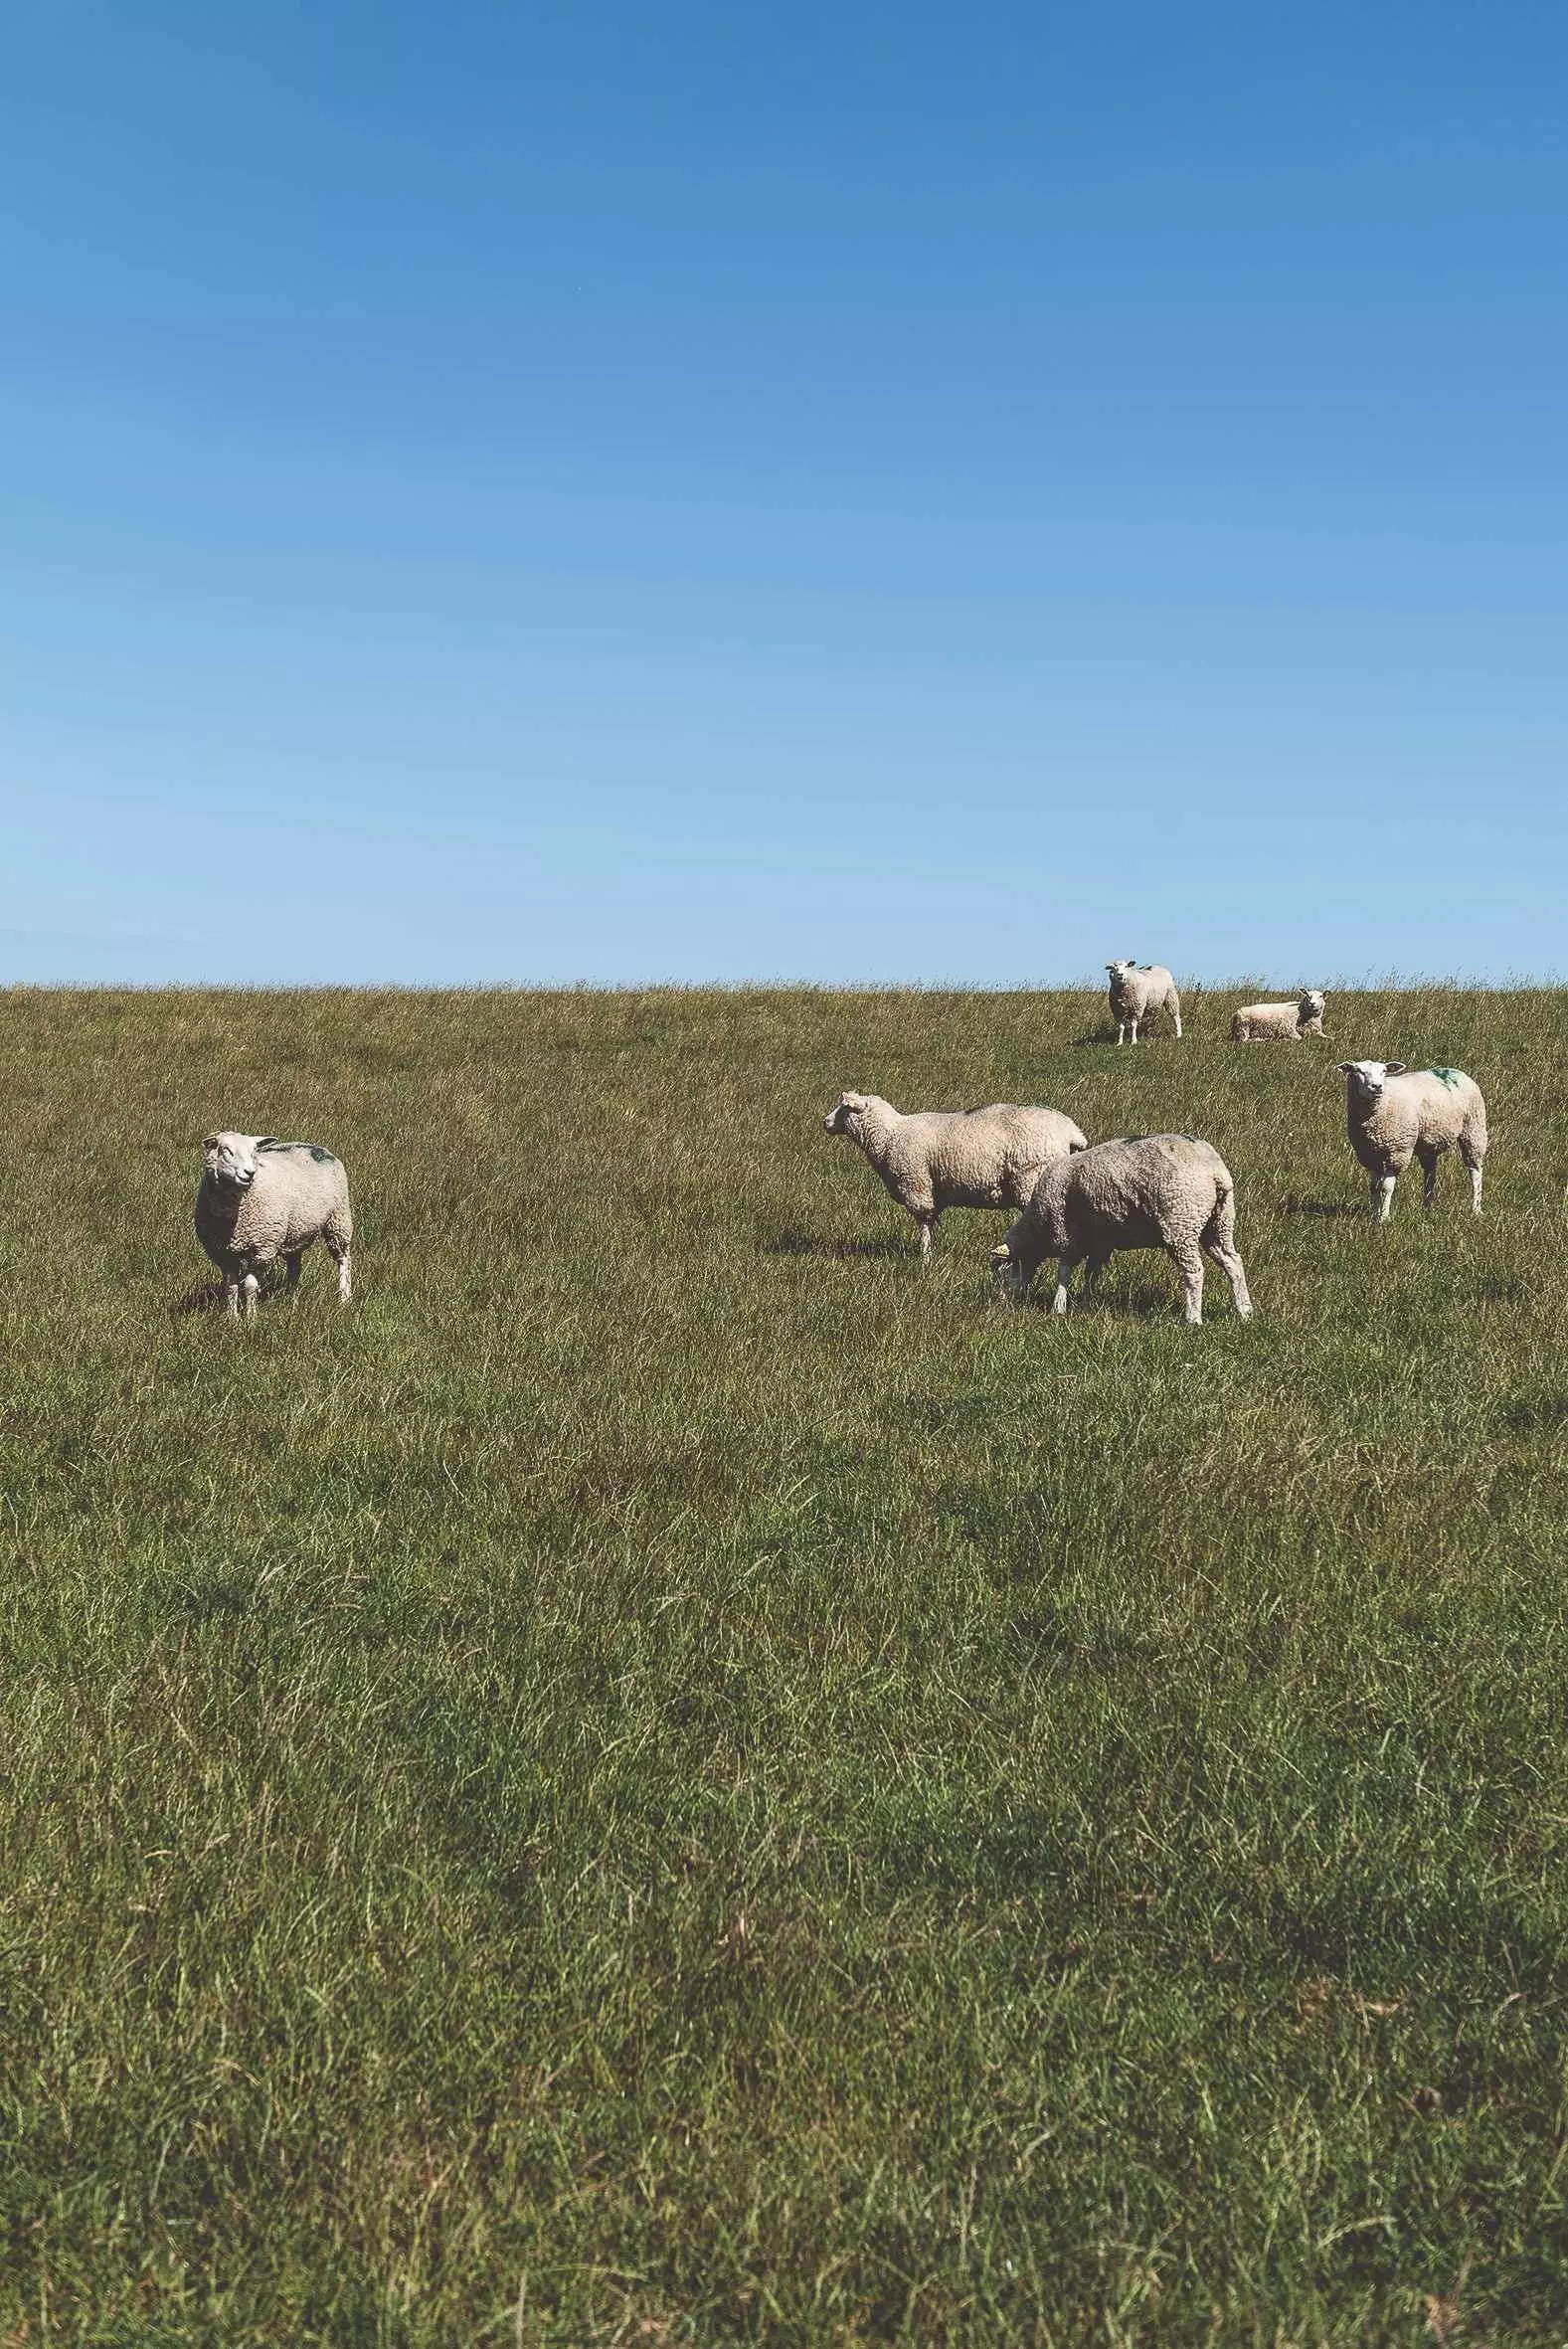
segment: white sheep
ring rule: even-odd
[[[1118,1045],[1122,1044],[1130,1032],[1132,1044],[1136,1045],[1138,1025],[1157,1011],[1168,1011],[1173,1020],[1176,1039],[1182,1034],[1179,996],[1171,973],[1161,965],[1139,966],[1126,959],[1108,963],[1110,1007],[1118,1022]]]
[[[1206,1253],[1228,1276],[1238,1317],[1248,1319],[1252,1310],[1242,1260],[1235,1244],[1234,1182],[1223,1161],[1209,1143],[1185,1134],[1163,1134],[1107,1141],[1043,1171],[1025,1209],[990,1258],[1003,1292],[1018,1300],[1025,1296],[1041,1263],[1051,1256],[1058,1262],[1054,1312],[1067,1313],[1071,1269],[1082,1260],[1087,1266],[1081,1300],[1088,1302],[1100,1273],[1114,1252],[1159,1247],[1170,1253],[1183,1279],[1185,1320],[1200,1324]]]
[[[317,1146],[226,1131],[209,1136],[203,1144],[203,1171],[196,1199],[195,1227],[202,1246],[223,1274],[225,1298],[230,1315],[239,1315],[243,1292],[247,1317],[255,1312],[260,1287],[259,1272],[281,1254],[291,1289],[298,1280],[302,1254],[319,1238],[337,1266],[340,1301],[350,1300],[352,1224],[346,1170],[333,1154]]]
[[[1256,1003],[1238,1008],[1233,1015],[1230,1029],[1232,1040],[1247,1041],[1281,1038],[1297,1039],[1311,1034],[1324,1035],[1323,1018],[1327,998],[1320,990],[1303,990],[1297,1002]]]
[[[1411,1072],[1405,1063],[1368,1060],[1335,1064],[1346,1077],[1347,1132],[1352,1149],[1369,1174],[1372,1211],[1378,1223],[1388,1220],[1397,1177],[1415,1157],[1423,1167],[1425,1207],[1431,1209],[1435,1194],[1438,1158],[1456,1146],[1471,1174],[1474,1213],[1481,1214],[1487,1130],[1485,1104],[1480,1088],[1465,1072],[1446,1066]]]
[[[928,1258],[939,1217],[949,1207],[1022,1207],[1041,1169],[1053,1160],[1088,1149],[1087,1138],[1069,1117],[1048,1108],[994,1104],[962,1112],[930,1111],[903,1115],[882,1097],[846,1091],[823,1122],[827,1134],[848,1137],[860,1148],[893,1198],[920,1222],[922,1259]]]

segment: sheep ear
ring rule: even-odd
[[[1354,1064],[1341,1062],[1333,1064],[1335,1069],[1338,1073],[1351,1074]]]
[[[260,1150],[275,1149],[281,1147],[276,1138],[268,1136],[261,1136],[256,1138],[256,1147]]]
[[[218,1146],[218,1139],[216,1135],[210,1135],[203,1141],[202,1148],[204,1153],[215,1150]]]
[[[1385,1074],[1392,1076],[1407,1072],[1408,1063],[1400,1062],[1390,1062],[1385,1064]]]

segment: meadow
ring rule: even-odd
[[[1101,994],[888,992],[0,994],[0,2343],[1559,2343],[1568,2337],[1568,1248],[1561,994],[1427,988],[1329,996],[1327,1042],[1237,1049],[1225,1033],[1236,991],[1189,997],[1187,1038],[1117,1051]],[[911,1225],[822,1117],[845,1085],[913,1106],[1048,1101],[1092,1134],[1191,1129],[1228,1158],[1257,1320],[1242,1326],[1212,1271],[1202,1332],[1180,1326],[1175,1272],[1157,1255],[1116,1259],[1099,1310],[1063,1322],[992,1298],[985,1261],[1006,1217],[950,1214],[923,1274]],[[329,1144],[355,1185],[357,1301],[340,1313],[322,1254],[245,1330],[216,1314],[190,1218],[202,1136],[218,1124]],[[1469,1068],[1492,1115],[1485,1217],[1452,1158],[1426,1219],[1414,1170],[1374,1232],[1332,1060],[1365,1055]]]

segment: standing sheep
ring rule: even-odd
[[[922,1261],[928,1257],[939,1218],[948,1207],[1021,1207],[1028,1198],[1042,1166],[1088,1147],[1086,1137],[1069,1117],[1047,1108],[995,1104],[961,1113],[935,1111],[901,1114],[882,1097],[846,1091],[824,1121],[825,1133],[849,1138],[860,1148],[893,1198],[920,1222]]]
[[[1297,1002],[1258,1003],[1241,1007],[1232,1015],[1231,1040],[1246,1041],[1280,1038],[1298,1039],[1309,1034],[1324,1035],[1323,1019],[1326,997],[1320,990],[1303,990]]]
[[[1179,996],[1171,973],[1162,966],[1138,966],[1128,959],[1108,963],[1110,1007],[1118,1022],[1118,1044],[1122,1045],[1130,1030],[1132,1043],[1136,1046],[1138,1025],[1157,1011],[1168,1011],[1173,1020],[1176,1039],[1182,1034]]]
[[[339,1301],[350,1300],[352,1221],[346,1171],[336,1156],[317,1146],[226,1131],[209,1136],[203,1144],[203,1170],[195,1206],[195,1229],[204,1249],[223,1274],[227,1311],[238,1317],[243,1291],[247,1318],[255,1312],[260,1286],[259,1271],[282,1255],[291,1289],[299,1278],[301,1254],[319,1238],[338,1267]]]
[[[1365,1061],[1335,1064],[1346,1078],[1348,1140],[1369,1175],[1372,1213],[1379,1224],[1389,1219],[1396,1180],[1414,1156],[1424,1169],[1424,1207],[1433,1207],[1439,1156],[1457,1146],[1472,1178],[1474,1213],[1481,1214],[1487,1130],[1485,1104],[1479,1086],[1463,1071],[1446,1067],[1408,1072],[1406,1063]]]
[[[1252,1310],[1242,1261],[1235,1244],[1234,1184],[1224,1162],[1209,1143],[1182,1133],[1110,1140],[1043,1172],[1021,1216],[990,1258],[1003,1292],[1021,1300],[1046,1257],[1058,1260],[1054,1312],[1067,1313],[1071,1269],[1085,1260],[1084,1302],[1113,1252],[1163,1247],[1176,1263],[1183,1279],[1185,1320],[1201,1324],[1205,1253],[1214,1260],[1229,1277],[1237,1316],[1249,1319]]]

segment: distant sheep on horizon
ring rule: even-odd
[[[1158,1011],[1167,1011],[1173,1020],[1175,1037],[1179,1040],[1182,1034],[1180,999],[1171,972],[1159,965],[1139,966],[1128,959],[1108,963],[1110,1008],[1118,1023],[1118,1046],[1130,1035],[1134,1047],[1138,1039],[1138,1026]]]
[[[1280,1038],[1298,1039],[1309,1034],[1324,1035],[1323,1017],[1326,1005],[1326,996],[1320,990],[1303,990],[1297,1002],[1256,1003],[1238,1008],[1233,1015],[1230,1030],[1232,1041],[1250,1041]]]

